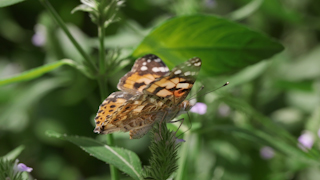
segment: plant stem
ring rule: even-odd
[[[87,63],[92,72],[95,72],[95,70],[98,70],[96,66],[92,60],[91,60],[90,56],[86,53],[85,52],[79,44],[75,39],[67,28],[64,22],[60,17],[59,15],[52,6],[47,0],[40,0],[40,1],[43,5],[49,12],[56,21],[58,24],[62,29],[65,33],[69,39],[76,48],[78,51],[82,56]]]
[[[100,42],[104,40],[104,28],[99,28],[100,49],[100,65],[99,63],[100,69],[100,75],[98,79],[98,82],[100,90],[101,102],[107,97],[106,82],[104,72],[104,68],[101,68],[102,66],[104,67],[104,59],[105,55],[104,46],[104,42]],[[118,171],[116,167],[110,164],[110,168],[111,178],[113,180],[119,180],[119,175]],[[112,134],[108,134],[107,137],[107,144],[110,146],[114,146],[114,139]]]
[[[184,174],[185,169],[188,152],[188,143],[183,143],[181,146],[180,157],[178,165],[179,169],[178,167],[177,173],[176,180],[182,180],[186,178],[184,176],[185,172]],[[187,131],[184,135],[184,138],[187,142],[188,140],[190,136],[190,135]]]
[[[119,174],[118,170],[115,166],[111,165],[110,164],[111,179],[114,180],[119,180]],[[113,146],[114,146],[114,139],[112,134],[108,134],[107,137],[107,139],[108,145]]]
[[[104,44],[105,32],[105,28],[103,24],[101,24],[98,28],[98,33],[100,46],[99,51],[100,51],[99,56],[99,71],[102,76],[105,72],[105,48]]]

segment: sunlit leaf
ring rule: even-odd
[[[0,3],[0,7],[4,7],[12,5],[23,2],[25,0],[1,0]]]
[[[93,139],[92,139],[85,137],[79,137],[63,135],[50,131],[51,132],[47,132],[47,135],[58,138],[70,141],[71,142],[78,146],[91,155],[107,163],[111,164],[115,166],[122,171],[126,173],[135,179],[143,179],[141,175],[142,167],[141,168],[141,163],[138,157],[135,153],[125,149],[113,147],[111,147]]]
[[[5,155],[5,156],[2,157],[3,159],[12,160],[16,159],[19,155],[23,151],[25,147],[22,145],[19,146]]]
[[[283,46],[277,42],[263,34],[252,30],[246,27],[228,20],[214,16],[202,15],[193,15],[174,18],[165,22],[150,33],[135,50],[133,53],[133,57],[137,58],[145,54],[152,53],[161,57],[169,67],[171,67],[188,59],[196,56],[202,59],[203,62],[202,71],[208,75],[215,75],[230,72],[247,66],[268,58],[277,53],[283,50]]]

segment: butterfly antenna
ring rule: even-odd
[[[204,93],[197,96],[198,97],[202,96],[217,90],[228,85],[229,83],[230,82],[226,82],[226,83],[219,87],[215,89]],[[190,100],[193,99],[197,98],[196,97],[192,97],[191,99],[190,97]],[[201,90],[204,88],[200,89]],[[199,92],[199,91],[198,90],[198,92]]]
[[[203,84],[195,94],[191,95],[190,99],[194,98],[200,91],[204,89],[204,85]]]

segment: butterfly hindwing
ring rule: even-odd
[[[144,126],[144,124],[151,122],[153,117],[152,116],[158,112],[161,107],[159,104],[164,102],[159,101],[159,98],[152,95],[148,95],[143,94],[134,96],[128,100],[122,105],[118,108],[116,112],[114,112],[110,118],[109,122],[117,126],[119,126],[130,123],[134,121],[144,121],[138,126]]]
[[[178,104],[182,102],[187,96],[191,90],[201,67],[201,60],[198,58],[193,58],[177,66],[171,71],[169,72],[165,75],[157,79],[148,85],[143,91],[144,93],[148,94],[152,94],[157,96],[166,98],[170,99],[173,103],[174,104]]]
[[[130,139],[138,139],[142,137],[151,129],[153,124],[152,124],[148,126],[146,126],[142,128],[131,130],[130,131]]]
[[[149,54],[137,59],[130,72],[129,72],[121,78],[117,86],[119,90],[128,92],[132,94],[140,94],[145,87],[157,78],[162,76],[168,72],[169,70],[168,68],[159,57],[155,56],[156,55]]]
[[[95,121],[96,127],[94,131],[94,132],[101,133],[104,129],[111,128],[107,125],[110,124],[108,120],[118,109],[120,107],[128,101],[133,95],[129,93],[120,91],[110,94],[99,107],[99,109],[95,118]]]

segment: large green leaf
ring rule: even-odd
[[[63,65],[67,65],[66,64],[74,66],[74,64],[72,60],[66,60],[68,59],[59,61],[39,67],[33,69],[22,73],[8,78],[2,79],[0,81],[0,86],[12,83],[24,81],[31,80],[41,76],[46,73],[51,71]]]
[[[23,0],[0,0],[0,7],[4,7],[16,4],[25,1]]]
[[[78,146],[91,155],[105,162],[113,165],[117,167],[117,168],[131,176],[133,178],[139,180],[144,178],[141,176],[142,166],[141,168],[141,163],[137,155],[133,152],[125,149],[113,147],[111,147],[93,139],[83,137],[62,135],[51,131],[46,133],[50,136],[70,141],[71,142]]]
[[[152,53],[157,55],[165,61],[169,67],[173,67],[174,65],[185,61],[190,58],[196,56],[202,59],[203,61],[202,71],[209,75],[215,75],[230,72],[234,70],[242,68],[268,58],[277,53],[283,50],[283,46],[265,35],[261,33],[253,31],[248,28],[225,19],[213,16],[203,15],[193,15],[174,18],[167,21],[152,31],[133,52],[133,57],[139,57],[145,54]]]

